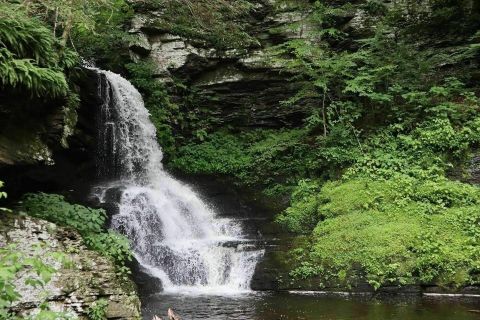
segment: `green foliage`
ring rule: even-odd
[[[115,70],[122,68],[126,61],[130,61],[128,48],[131,41],[132,37],[127,31],[130,21],[133,16],[133,11],[127,1],[121,0],[95,0],[95,5],[91,6],[82,6],[86,9],[85,14],[88,19],[86,21],[87,27],[78,27],[73,29],[72,34],[72,41],[79,52],[86,60],[93,60],[99,65],[106,69]]]
[[[312,243],[298,254],[298,250],[291,253],[298,259],[298,266],[291,274],[295,277],[321,276],[322,281],[347,282],[353,283],[362,276],[375,288],[383,285],[434,284],[456,288],[461,286],[479,283],[478,272],[479,251],[476,247],[480,230],[478,223],[480,196],[480,188],[445,178],[448,163],[441,153],[462,154],[470,148],[471,136],[465,132],[479,131],[475,119],[454,130],[449,120],[442,122],[437,117],[432,123],[429,119],[408,134],[397,132],[398,128],[392,128],[373,137],[364,146],[365,153],[346,172],[342,180],[325,183],[319,192],[318,181],[302,181],[293,194],[291,206],[276,218],[290,232],[311,235]],[[478,133],[473,140],[478,144]]]
[[[22,318],[16,316],[9,308],[22,297],[15,287],[15,281],[18,277],[26,272],[30,272],[32,275],[25,279],[25,285],[31,287],[45,287],[57,270],[50,265],[44,262],[38,253],[26,256],[17,250],[14,244],[0,248],[0,318],[14,320]],[[43,303],[40,307],[40,311],[35,315],[28,318],[34,319],[69,319],[67,314],[60,312],[56,312],[49,310],[47,303]],[[60,261],[63,258],[57,254],[52,254],[53,258]]]
[[[98,59],[100,63],[111,68],[121,66],[128,57],[128,35],[123,29],[131,15],[131,10],[124,0],[91,0],[83,1],[61,0],[24,1],[19,3],[13,1],[1,0],[0,5],[0,84],[5,88],[13,88],[37,97],[64,97],[70,93],[69,86],[66,82],[72,68],[79,65],[79,57],[75,43],[77,43],[78,51],[84,59]]]
[[[368,7],[363,8],[369,15],[364,24],[365,29],[370,25],[375,32],[346,50],[339,50],[335,47],[339,41],[351,41],[348,34],[341,30],[338,21],[351,10],[352,3],[339,5],[329,1],[317,1],[306,6],[306,20],[312,27],[304,37],[287,41],[270,49],[272,58],[294,73],[293,81],[300,81],[303,85],[302,89],[293,97],[284,102],[288,105],[298,103],[305,100],[317,102],[318,107],[313,110],[310,124],[319,127],[325,135],[339,125],[350,128],[353,134],[359,137],[362,131],[356,128],[373,120],[376,127],[398,122],[410,125],[429,114],[435,114],[423,104],[415,104],[409,99],[424,97],[426,102],[432,105],[432,96],[444,98],[449,97],[457,100],[441,105],[437,103],[437,108],[458,110],[460,105],[466,106],[464,102],[458,103],[462,85],[459,80],[451,77],[444,77],[436,71],[450,58],[428,49],[418,50],[417,40],[419,24],[434,23],[428,13],[423,11],[426,5],[402,7],[404,2],[396,3],[389,8],[383,6],[381,10]],[[449,7],[450,3],[435,3],[433,14],[440,12],[444,6]],[[457,55],[455,63],[459,64],[474,58],[465,54],[463,60]],[[469,17],[470,33],[475,29],[472,12]],[[413,17],[420,19],[407,20]],[[455,84],[461,85],[454,89]],[[295,24],[290,27],[295,30]]]
[[[478,227],[480,192],[478,188],[444,179],[424,181],[401,175],[394,179],[381,181],[367,178],[358,178],[342,182],[326,183],[317,195],[317,215],[324,218],[315,228],[312,234],[314,246],[305,248],[301,255],[296,255],[300,262],[308,261],[309,265],[317,266],[318,272],[309,275],[319,275],[326,281],[340,281],[337,277],[340,272],[347,275],[349,282],[364,276],[375,289],[382,285],[429,284],[435,283],[443,286],[456,287],[478,283],[478,261],[480,253],[476,247],[480,230]],[[305,266],[301,265],[292,275],[305,274]],[[477,221],[477,225],[472,227],[472,221]],[[294,205],[292,210],[299,207]]]
[[[55,38],[42,22],[28,16],[13,5],[0,3],[0,83],[3,88],[13,88],[28,92],[33,96],[61,97],[67,95],[69,90],[63,70],[64,67],[71,67],[77,60],[75,55],[67,49],[62,53],[57,51]]]
[[[175,142],[173,132],[173,126],[181,120],[181,115],[177,105],[171,102],[165,84],[154,78],[154,71],[155,67],[152,63],[144,62],[126,64],[126,67],[130,74],[130,80],[142,94],[144,98],[146,107],[150,113],[150,119],[156,127],[158,140],[164,152],[168,155],[173,153],[175,148]]]
[[[105,232],[106,215],[104,209],[93,209],[80,205],[67,203],[62,195],[38,193],[36,194],[26,194],[22,202],[22,207],[28,215],[50,221],[57,224],[70,227],[78,231],[82,236],[88,248],[95,250],[112,259],[116,264],[120,271],[125,272],[129,272],[124,263],[131,260],[131,253],[128,240],[124,237],[114,232]]]
[[[88,318],[91,320],[103,320],[107,319],[106,316],[106,312],[108,305],[108,301],[104,299],[101,299],[94,302],[87,311]]]
[[[287,208],[283,214],[278,215],[276,221],[286,228],[288,231],[300,234],[303,233],[307,233],[313,229],[319,220],[318,208],[319,204],[317,197],[317,194],[319,190],[319,185],[316,181],[300,180],[297,187],[295,189],[292,194],[292,205],[288,208]]]
[[[55,66],[58,54],[55,50],[55,40],[53,36],[46,26],[36,19],[29,17],[18,10],[14,10],[12,6],[0,3],[2,11],[0,15],[2,18],[0,22],[0,37],[2,45],[7,49],[20,57],[29,58],[42,65],[49,66]]]
[[[277,221],[292,232],[311,235],[311,249],[305,248],[302,253],[292,252],[298,260],[298,265],[291,275],[295,277],[320,276],[323,282],[352,283],[362,276],[375,288],[385,285],[426,284],[436,284],[453,288],[478,283],[478,267],[479,251],[475,248],[480,230],[478,226],[480,191],[477,187],[448,180],[445,176],[450,166],[449,159],[463,159],[480,140],[477,112],[479,100],[457,80],[449,77],[443,85],[437,85],[427,90],[411,92],[403,95],[407,103],[421,110],[424,120],[412,126],[408,121],[395,124],[369,136],[354,164],[345,173],[342,180],[326,183],[318,193],[318,182],[302,182],[295,193],[290,207],[277,217]]]
[[[129,272],[128,268],[125,268],[125,262],[131,260],[131,256],[132,254],[130,248],[129,240],[125,237],[117,233],[112,231],[100,233],[91,233],[84,236],[84,240],[87,246],[93,250],[95,250],[112,259],[116,264],[119,268],[120,273],[128,274]]]
[[[201,144],[192,143],[180,148],[177,158],[173,159],[169,165],[173,168],[196,174],[218,174],[235,176],[239,184],[253,186],[251,185],[261,186],[267,188],[266,192],[271,195],[280,192],[285,192],[285,188],[279,188],[279,184],[287,183],[287,185],[294,185],[298,178],[307,175],[311,165],[314,165],[314,159],[310,159],[309,146],[304,139],[305,135],[305,130],[257,130],[249,132],[234,134],[223,132],[216,132],[207,136]]]
[[[64,96],[67,94],[68,86],[63,73],[49,68],[44,68],[38,67],[28,59],[15,59],[11,53],[3,47],[0,51],[0,63],[1,85],[4,87],[10,87],[17,88],[19,87],[35,96],[53,96],[51,97]]]
[[[102,32],[108,31],[100,29],[117,25],[118,21],[123,19],[124,13],[128,8],[124,0],[86,0],[82,1],[62,0],[34,0],[22,3],[18,6],[30,15],[37,17],[49,24],[52,28],[53,34],[59,38],[62,49],[66,47],[69,43],[73,44],[73,39],[84,36],[93,36],[98,29]]]
[[[95,233],[102,233],[106,220],[106,215],[104,210],[100,209],[94,209],[75,204],[73,205],[65,201],[64,196],[53,194],[37,193],[39,194],[26,194],[22,202],[22,207],[29,215],[70,227],[77,230],[82,234]]]
[[[169,32],[183,36],[195,42],[203,42],[218,49],[244,48],[256,44],[256,42],[248,33],[246,20],[248,20],[249,14],[254,5],[246,0],[236,0],[232,1],[220,0],[157,0],[151,1],[146,4],[136,4],[139,6],[145,5],[148,7],[142,9],[160,9],[164,11],[162,18],[151,22],[151,26],[169,31]]]

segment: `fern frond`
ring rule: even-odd
[[[11,4],[0,3],[0,45],[6,48],[18,58],[22,58],[31,59],[41,66],[50,67],[57,65],[58,57],[55,48],[55,40],[50,30],[41,22],[35,18],[29,17],[20,10],[15,10],[15,6]]]
[[[57,97],[66,95],[68,91],[68,85],[64,75],[61,70],[49,68],[43,68],[36,65],[34,60],[28,59],[16,59],[12,53],[5,48],[0,48],[0,85],[3,87],[11,87],[17,89],[23,89],[32,93],[32,95],[39,96]]]

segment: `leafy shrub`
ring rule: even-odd
[[[3,88],[13,88],[26,91],[36,96],[49,96],[53,97],[64,96],[68,93],[68,87],[64,73],[60,67],[62,56],[57,52],[55,47],[56,41],[50,30],[42,23],[37,19],[29,17],[21,10],[13,10],[12,5],[8,5],[4,3],[0,5],[0,41],[4,47],[0,49],[0,83]]]
[[[95,250],[112,259],[121,270],[126,271],[124,267],[126,261],[131,260],[131,253],[128,240],[124,237],[112,231],[105,232],[106,214],[103,209],[95,209],[76,204],[71,204],[65,201],[64,196],[53,194],[38,193],[36,194],[26,194],[23,199],[22,203],[22,207],[27,214],[41,219],[47,220],[60,225],[70,227],[78,231],[82,236],[88,248]]]
[[[44,287],[51,279],[57,270],[50,265],[45,263],[37,254],[27,256],[19,252],[13,244],[0,248],[0,318],[14,320],[23,318],[17,317],[9,308],[22,297],[17,290],[15,281],[23,272],[32,272],[37,276],[25,278],[25,285],[31,287]],[[40,311],[31,319],[71,319],[66,313],[51,311],[46,303],[40,305]],[[60,261],[63,257],[57,254],[52,254],[52,257]]]
[[[105,320],[106,318],[106,312],[108,305],[108,301],[104,299],[101,299],[94,302],[87,311],[87,315],[90,320]]]
[[[311,275],[321,275],[325,281],[331,280],[340,281],[337,277],[338,272],[346,273],[350,282],[364,275],[373,288],[388,284],[437,284],[454,287],[479,283],[477,261],[480,253],[473,244],[477,241],[480,230],[478,225],[480,193],[479,188],[443,179],[435,181],[418,179],[406,176],[387,180],[373,180],[369,178],[359,178],[325,184],[319,193],[295,199],[292,204],[277,220],[293,232],[310,233],[311,229],[304,226],[304,220],[317,217],[317,224],[312,234],[313,248],[305,248],[308,258],[300,257],[298,270],[291,275],[305,275],[305,260],[317,270],[323,270]],[[305,211],[305,206],[312,206],[316,210]]]
[[[64,226],[68,226],[79,231],[82,234],[99,233],[103,232],[106,219],[106,212],[102,209],[94,209],[82,206],[82,205],[68,203],[63,196],[55,194],[35,193],[37,194],[26,194],[22,202],[22,206],[25,211],[29,215],[53,222]]]
[[[88,247],[101,253],[106,256],[111,258],[119,267],[123,267],[125,262],[131,259],[131,254],[130,246],[129,242],[127,238],[113,231],[110,231],[106,233],[97,233],[91,234],[84,236],[84,240]]]
[[[294,190],[292,194],[292,204],[284,213],[277,216],[276,221],[285,227],[288,231],[301,234],[306,234],[311,232],[320,219],[318,212],[319,202],[317,196],[320,188],[318,182],[307,180],[301,180],[298,185]]]
[[[198,174],[217,174],[236,176],[238,184],[250,186],[254,185],[263,187],[266,193],[272,195],[279,192],[284,193],[302,177],[308,176],[309,172],[318,169],[315,160],[315,154],[311,152],[311,148],[305,139],[305,131],[300,129],[264,130],[259,129],[238,134],[221,131],[208,135],[202,143],[193,142],[180,148],[177,157],[170,162],[169,166],[186,172]]]

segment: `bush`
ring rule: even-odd
[[[11,311],[11,307],[20,300],[21,296],[16,287],[18,278],[26,272],[33,272],[35,276],[26,278],[24,285],[28,287],[45,287],[51,280],[57,270],[49,264],[45,263],[42,256],[41,258],[37,253],[28,256],[19,252],[14,244],[0,248],[0,318],[12,320],[23,319],[17,316]],[[30,319],[68,319],[72,318],[67,313],[51,311],[48,307],[47,301],[43,301],[46,302],[40,306],[40,311]],[[58,253],[52,253],[52,258],[60,262],[66,262],[63,255]]]
[[[299,267],[293,274],[305,274],[305,261],[320,271],[314,274],[322,276],[324,281],[332,280],[341,281],[336,277],[339,273],[348,275],[346,279],[352,282],[364,276],[373,287],[377,288],[382,285],[401,284],[436,284],[453,287],[479,283],[478,271],[480,252],[474,244],[478,241],[480,214],[478,207],[480,196],[479,188],[444,179],[422,181],[411,177],[398,175],[395,179],[383,180],[375,180],[368,178],[357,178],[325,184],[319,193],[310,194],[306,197],[295,198],[291,206],[277,220],[291,231],[311,234],[313,246],[304,248],[304,254],[298,258]],[[306,227],[305,222],[315,218],[317,224],[312,233],[311,222]]]
[[[113,260],[121,272],[126,271],[125,263],[131,259],[131,254],[128,239],[112,231],[105,232],[106,214],[103,209],[93,209],[81,205],[68,203],[63,196],[54,194],[36,193],[38,194],[26,194],[23,199],[22,204],[23,209],[29,215],[55,223],[62,226],[70,227],[78,231],[82,236],[87,247],[97,251]]]
[[[11,4],[0,3],[0,41],[3,46],[0,50],[0,86],[5,89],[14,89],[22,92],[26,92],[33,96],[44,97],[65,97],[69,90],[63,67],[69,68],[77,61],[76,56],[73,52],[67,49],[61,54],[57,49],[58,42],[46,25],[37,19],[30,17],[23,11]]]
[[[177,157],[169,163],[170,167],[187,172],[197,174],[217,174],[234,176],[240,185],[253,186],[258,186],[263,188],[266,194],[273,195],[284,193],[302,177],[308,176],[309,172],[316,169],[315,155],[305,139],[306,130],[294,129],[271,130],[260,129],[238,134],[222,131],[216,132],[207,136],[204,141],[200,143],[192,142],[180,148]]]
[[[108,305],[108,301],[104,299],[101,299],[94,302],[87,311],[87,315],[90,320],[103,320],[107,319],[106,316],[106,312]]]

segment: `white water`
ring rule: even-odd
[[[104,202],[109,190],[119,190],[118,211],[112,218],[112,228],[121,232],[130,239],[137,260],[151,275],[160,278],[165,292],[206,293],[218,294],[235,293],[247,291],[257,262],[263,253],[263,250],[250,250],[244,238],[241,225],[233,219],[217,217],[215,212],[204,203],[189,187],[170,176],[162,167],[162,152],[157,142],[155,128],[151,122],[141,96],[131,83],[120,76],[108,71],[97,71],[108,80],[98,89],[103,98],[100,128],[101,150],[102,157],[101,164],[104,175],[115,178],[115,182],[103,187],[100,199]]]

